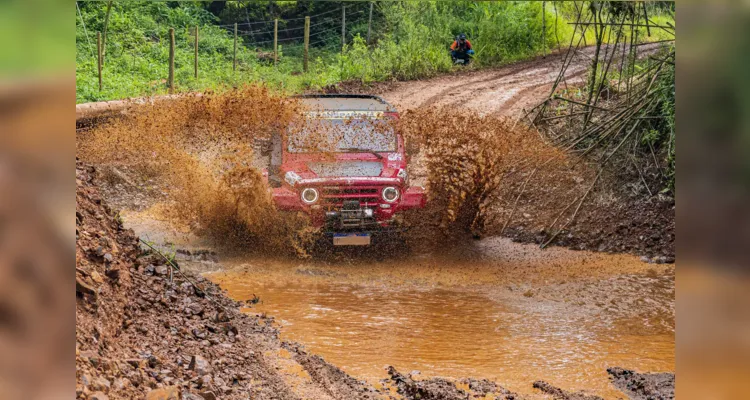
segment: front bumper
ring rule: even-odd
[[[284,187],[272,189],[272,196],[277,209],[281,211],[292,211],[303,212],[309,216],[313,226],[320,227],[325,232],[371,232],[398,231],[400,224],[401,213],[408,209],[424,207],[426,201],[424,189],[420,187],[409,187],[402,191],[402,195],[399,201],[392,204],[369,198],[356,200],[343,197],[336,203],[325,203],[325,196],[321,196],[322,200],[317,204],[310,205],[304,204],[300,199],[298,190],[303,188],[292,188],[284,186]],[[348,188],[357,189],[356,185]]]
[[[374,208],[360,205],[358,202],[350,202],[338,210],[326,211],[323,227],[323,232],[328,235],[332,235],[336,233],[350,232],[367,233],[394,233],[403,231],[402,225],[398,215],[393,216],[389,219],[379,220],[377,214],[378,210]]]

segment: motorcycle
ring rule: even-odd
[[[465,66],[469,64],[473,55],[474,55],[474,50],[470,49],[464,52],[458,51],[451,51],[451,57],[454,65],[463,65]]]

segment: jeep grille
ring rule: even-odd
[[[327,187],[323,187],[321,193],[321,201],[323,205],[334,206],[343,206],[344,201],[349,200],[359,201],[362,207],[366,204],[377,204],[380,200],[381,196],[380,192],[383,187],[377,186],[359,186],[355,187],[341,186],[329,186]]]

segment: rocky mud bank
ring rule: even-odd
[[[608,205],[596,205],[583,209],[575,224],[559,233],[553,244],[577,250],[585,250],[612,253],[630,253],[641,257],[644,262],[663,264],[675,263],[675,201],[671,198],[653,198],[651,199],[625,200]],[[509,225],[503,234],[517,242],[542,244],[547,241],[551,232],[545,232],[543,223],[535,223],[531,209],[520,222]]]

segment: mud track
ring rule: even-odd
[[[518,117],[522,110],[531,108],[548,96],[563,64],[567,51],[558,51],[546,56],[497,68],[476,70],[459,70],[455,73],[422,80],[376,83],[372,85],[362,85],[357,82],[341,83],[337,89],[340,93],[352,92],[363,92],[379,94],[402,111],[425,106],[441,106],[475,110],[482,115],[509,116]],[[585,78],[595,50],[593,46],[576,51],[564,77],[561,86],[581,84]],[[638,47],[639,57],[645,57],[654,53],[662,47],[658,44],[649,44]],[[602,51],[608,51],[610,46],[603,46]]]

